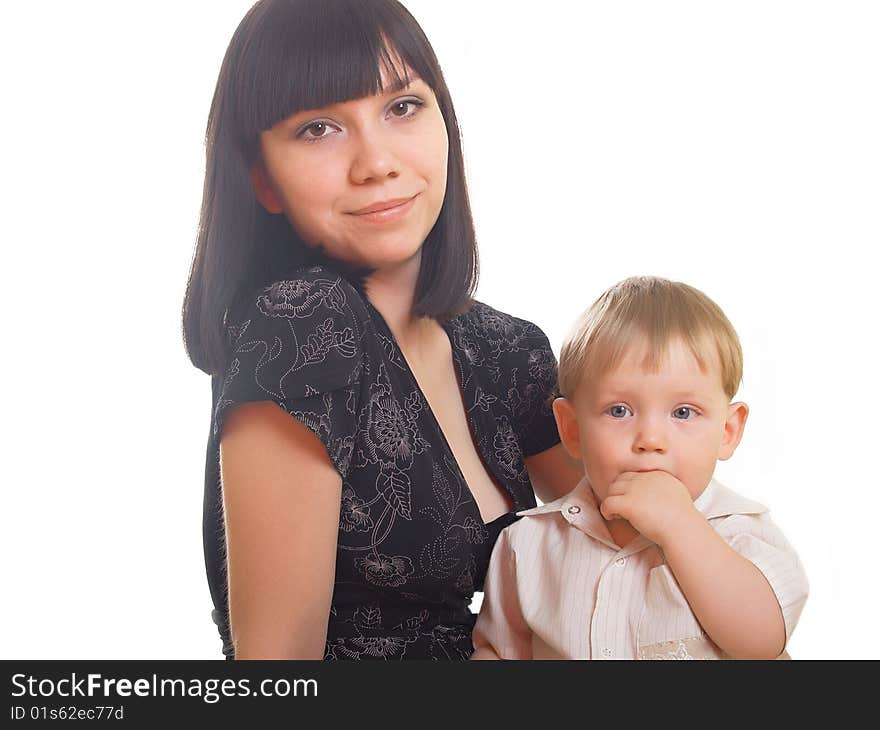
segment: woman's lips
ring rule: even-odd
[[[405,216],[413,206],[418,194],[409,198],[404,198],[382,201],[350,213],[350,214],[365,222],[380,223],[384,223],[397,220]]]

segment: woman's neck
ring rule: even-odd
[[[416,350],[420,349],[426,330],[427,318],[413,316],[412,311],[418,277],[420,268],[421,252],[409,260],[393,267],[378,269],[369,276],[365,283],[366,292],[371,303],[380,313],[400,346],[403,350],[412,349]]]

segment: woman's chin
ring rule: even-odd
[[[357,257],[361,266],[377,270],[394,270],[411,266],[419,267],[422,247],[420,243],[418,246],[408,245],[381,245],[359,253]]]

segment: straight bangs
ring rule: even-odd
[[[439,80],[434,70],[438,65],[428,42],[393,4],[368,0],[308,0],[296,2],[274,0],[256,5],[237,31],[247,38],[260,38],[259,43],[242,43],[231,96],[236,104],[232,117],[236,128],[233,134],[242,144],[245,160],[251,163],[259,153],[259,134],[300,111],[315,109],[406,87],[414,73],[436,92]]]
[[[690,350],[702,371],[707,373],[711,367],[719,367],[723,390],[731,400],[738,390],[742,375],[742,352],[737,333],[719,307],[701,292],[687,285],[651,277],[637,277],[623,282],[605,293],[581,318],[563,348],[560,359],[560,387],[563,394],[570,397],[580,383],[615,370],[632,347],[642,347],[645,355],[640,365],[648,372],[658,372],[672,342],[681,341]]]

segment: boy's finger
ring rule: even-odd
[[[625,510],[625,499],[621,496],[609,496],[600,504],[600,512],[605,519],[610,521],[615,519],[626,518],[622,511]]]
[[[626,493],[631,489],[633,482],[633,473],[626,473],[620,475],[607,487],[607,495],[614,495],[618,496]]]

